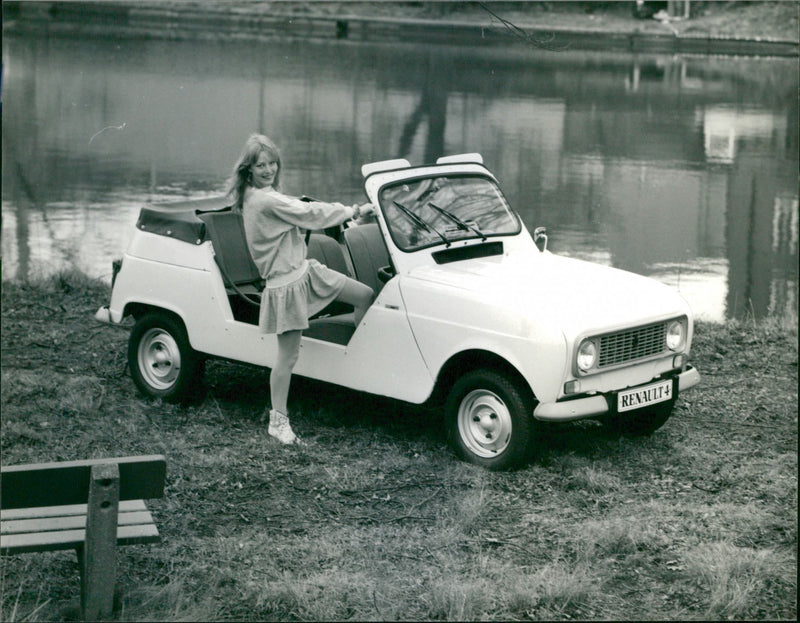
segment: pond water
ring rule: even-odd
[[[350,203],[364,198],[360,167],[365,162],[402,157],[421,164],[444,154],[479,151],[529,229],[547,226],[553,252],[592,260],[653,277],[681,290],[699,318],[714,321],[746,316],[783,316],[798,305],[798,60],[656,56],[544,50],[525,45],[482,47],[465,42],[445,45],[333,41],[216,42],[27,37],[3,37],[2,130],[2,279],[50,274],[69,266],[109,280],[112,260],[123,253],[142,203],[219,194],[246,137],[255,130],[269,134],[283,149],[285,191]]]

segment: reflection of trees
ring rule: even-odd
[[[425,162],[431,163],[444,153],[445,146],[444,141],[449,85],[448,77],[452,75],[453,69],[450,59],[434,54],[429,54],[426,59],[425,77],[422,84],[422,92],[420,100],[417,106],[403,128],[398,149],[398,157],[405,157],[409,154],[413,140],[423,119],[427,117],[428,131],[426,139],[424,157]]]
[[[43,98],[37,87],[41,79],[36,70],[40,63],[40,45],[36,39],[23,39],[15,42],[13,72],[5,76],[6,84],[11,83],[13,87],[5,89],[4,102],[7,118],[14,120],[3,124],[2,141],[2,170],[4,199],[8,199],[15,218],[16,265],[15,278],[23,280],[30,278],[32,260],[53,259],[31,256],[31,240],[38,241],[37,235],[45,234],[45,244],[51,244],[53,251],[61,254],[61,261],[70,266],[76,263],[80,245],[73,239],[59,240],[60,222],[49,217],[48,202],[53,196],[53,189],[67,187],[74,183],[77,167],[66,167],[55,164],[61,157],[61,153],[50,145],[44,147],[57,131],[52,127],[44,127],[41,118],[30,112],[49,104],[47,94]],[[44,227],[43,231],[36,229],[39,223]],[[83,161],[84,169],[89,169]]]
[[[29,220],[30,208],[37,205],[36,180],[43,168],[36,161],[38,150],[38,131],[35,115],[19,115],[17,122],[3,125],[2,139],[3,175],[4,187],[11,189],[16,223],[15,231],[17,251],[17,278],[25,279],[29,276],[31,254]],[[4,90],[5,109],[36,110],[36,88],[35,73],[32,68],[36,66],[36,47],[29,44],[21,46],[18,51],[18,66],[16,71],[20,73],[18,89]]]
[[[740,140],[738,147],[739,151],[729,183],[726,229],[727,254],[729,261],[727,311],[728,317],[739,317],[750,314],[761,317],[783,313],[785,309],[796,306],[797,260],[797,159],[763,161],[756,146],[750,146],[750,141]]]
[[[17,278],[23,279],[27,279],[30,269],[29,219],[28,199],[32,200],[32,195],[28,195],[26,198],[21,197],[19,192],[16,191],[14,201],[15,207],[16,227],[15,231],[17,246],[17,269],[16,274]],[[11,160],[14,164],[15,174],[22,172],[18,162]],[[15,186],[16,189],[29,186],[27,184],[23,184],[24,180],[21,175],[20,184]],[[6,155],[2,160],[6,161]]]

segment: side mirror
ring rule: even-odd
[[[534,231],[533,238],[534,242],[542,253],[546,250],[547,246],[547,240],[548,240],[546,227],[537,227]]]

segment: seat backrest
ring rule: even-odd
[[[206,223],[206,233],[214,248],[216,259],[220,266],[226,286],[230,285],[228,278],[236,286],[257,283],[261,282],[261,276],[250,254],[246,239],[242,216],[239,212],[228,211],[202,213],[197,216]]]
[[[363,225],[348,228],[344,231],[345,241],[348,247],[354,270],[356,279],[371,287],[376,294],[380,291],[384,284],[380,280],[378,276],[378,270],[383,267],[391,265],[391,261],[383,239],[377,223],[368,223]]]
[[[338,242],[329,236],[322,234],[312,233],[309,238],[307,253],[308,258],[315,259],[329,268],[346,275],[350,277],[345,260],[342,249]]]
[[[350,277],[351,274],[347,267],[343,250],[339,243],[331,237],[324,234],[312,233],[308,239],[307,257],[318,261],[333,270]],[[333,301],[315,316],[336,316],[353,312],[353,306],[339,301]]]
[[[166,459],[161,454],[55,463],[3,466],[0,472],[0,483],[2,490],[0,501],[3,510],[35,507],[86,504],[88,499],[92,466],[115,463],[119,468],[120,483],[119,500],[162,498],[166,471]]]

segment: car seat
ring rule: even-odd
[[[259,295],[264,287],[264,281],[261,277],[247,246],[242,216],[239,212],[227,211],[198,213],[198,217],[206,223],[206,235],[211,240],[215,253],[215,260],[220,268],[226,288],[230,290],[239,290],[252,300],[252,295]]]
[[[378,275],[380,268],[391,267],[391,261],[379,228],[377,223],[369,223],[362,225],[348,228],[343,232],[352,263],[356,279],[371,287],[377,296],[384,285]]]
[[[196,215],[206,224],[206,237],[211,240],[215,253],[215,260],[220,269],[225,284],[234,319],[257,325],[261,294],[265,284],[250,254],[247,244],[242,215],[231,210],[221,211],[200,212]],[[308,257],[315,259],[332,269],[348,276],[352,276],[339,243],[332,238],[323,234],[313,234],[309,237],[308,248]],[[343,316],[330,324],[338,326],[347,324],[347,315],[351,326],[353,306],[335,300],[313,318]],[[326,335],[330,332],[322,331],[321,335]]]

